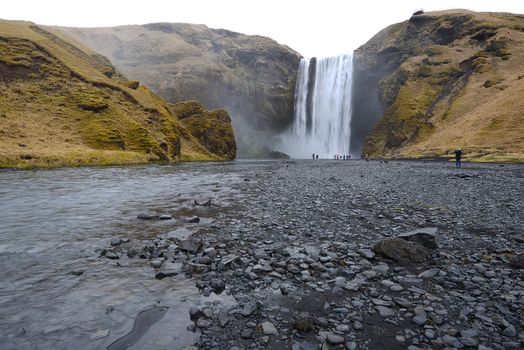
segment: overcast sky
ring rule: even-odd
[[[377,32],[388,25],[408,19],[415,10],[422,8],[427,11],[455,8],[464,8],[479,11],[487,11],[524,13],[524,0],[349,0],[254,0],[115,0],[11,0],[2,2],[0,9],[0,18],[32,21],[41,24],[67,26],[92,27],[159,22],[179,22],[205,24],[213,28],[223,28],[247,34],[256,34],[270,37],[282,44],[286,44],[303,55],[323,57],[351,52],[370,38]]]

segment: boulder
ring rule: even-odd
[[[181,249],[192,253],[197,253],[200,249],[203,243],[202,240],[194,237],[190,237],[189,239],[183,240],[178,241],[178,244]]]
[[[376,243],[373,249],[376,254],[379,254],[392,259],[403,264],[414,262],[422,262],[426,260],[429,252],[425,247],[418,243],[399,238],[387,238]]]
[[[436,239],[438,232],[438,227],[426,227],[428,228],[423,228],[401,234],[397,237],[408,241],[415,242],[420,244],[425,247],[429,249],[434,249],[438,248],[437,240]]]
[[[522,269],[524,269],[524,254],[520,254],[522,255],[517,255],[512,257],[509,261],[509,265],[515,268]]]

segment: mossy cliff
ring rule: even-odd
[[[182,160],[217,160],[234,158],[235,145],[230,132],[225,143],[230,149],[221,149],[216,153],[193,136],[195,131],[189,132],[171,111],[168,104],[135,81],[130,81],[117,72],[107,59],[76,43],[61,33],[45,29],[28,22],[0,21],[0,167],[17,167],[21,168],[88,165],[128,164],[156,161],[172,162]],[[226,118],[222,119],[221,130],[226,128]]]
[[[220,109],[209,111],[204,109],[202,105],[196,101],[186,101],[171,105],[171,109],[176,117],[179,119],[192,136],[196,138],[208,151],[225,159],[233,160],[236,156],[236,144],[230,116],[225,110]]]
[[[374,157],[411,158],[448,156],[457,148],[463,148],[466,158],[481,161],[524,161],[524,45],[524,16],[505,13],[478,13],[462,10],[451,10],[411,16],[408,21],[393,25],[380,32],[364,45],[355,51],[355,78],[352,135],[367,135],[366,139],[355,137],[353,146],[357,148],[363,143],[362,153]]]
[[[301,55],[267,37],[245,35],[222,29],[212,29],[202,25],[175,23],[154,23],[145,25],[135,25],[105,28],[57,28],[94,50],[106,56],[129,78],[138,80],[170,103],[196,99],[209,108],[224,108],[230,113],[236,133],[239,152],[244,155],[272,145],[272,136],[286,128],[293,121],[294,85]]]

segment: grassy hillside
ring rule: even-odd
[[[222,29],[213,29],[202,25],[178,23],[153,23],[145,25],[132,25],[103,28],[72,28],[56,27],[60,31],[109,58],[113,64],[129,78],[139,80],[168,102],[175,103],[186,100],[196,99],[209,108],[224,108],[229,111],[236,131],[239,153],[250,153],[265,147],[273,146],[273,136],[287,127],[293,120],[294,89],[296,76],[301,56],[293,50],[266,37],[241,34]]]
[[[45,29],[28,22],[0,21],[0,167],[39,167],[144,163],[152,161],[207,160],[232,159],[215,153],[201,144],[181,123],[165,102],[135,81],[129,81],[117,72],[107,59],[72,41],[61,33]]]
[[[356,52],[356,58],[361,70],[375,71],[376,85],[384,112],[367,139],[363,153],[376,157],[427,157],[451,155],[454,149],[461,147],[465,152],[466,159],[481,161],[524,161],[524,52],[524,16],[504,13],[478,13],[462,10],[451,10],[414,16],[408,21],[391,26],[378,34]]]

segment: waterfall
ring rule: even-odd
[[[311,158],[313,153],[318,154],[322,158],[331,158],[335,155],[350,155],[350,136],[352,81],[352,54],[348,54],[327,58],[305,58],[301,60],[296,83],[294,103],[295,111],[293,125],[281,138],[280,148],[294,158]]]

